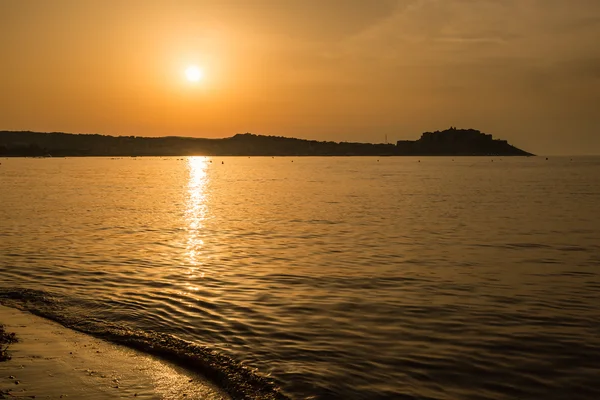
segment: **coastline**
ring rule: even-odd
[[[224,391],[199,375],[152,356],[71,330],[56,323],[20,310],[0,305],[0,321],[8,332],[15,332],[19,342],[10,345],[9,352],[12,359],[0,363],[0,398],[20,398],[53,399],[63,398],[100,400],[120,398],[153,399],[192,399],[225,400],[230,398]]]
[[[279,136],[270,136],[247,133],[225,138],[206,138],[166,136],[160,137],[94,135],[57,132],[0,131],[0,156],[64,157],[79,156],[133,157],[140,156],[190,156],[194,155],[219,156],[379,156],[532,156],[533,154],[513,146],[505,140],[494,139],[492,135],[473,129],[459,129],[452,127],[443,131],[424,132],[418,140],[402,140],[392,143],[373,143],[320,141]]]

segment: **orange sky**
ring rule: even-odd
[[[176,0],[170,1],[6,0],[0,1],[0,129],[73,132],[149,136],[176,135],[206,137],[222,137],[245,132],[319,139],[376,142],[418,138],[421,132],[454,126],[481,129],[532,152],[543,154],[600,154],[600,45],[600,1],[596,0],[254,0],[238,1]],[[183,74],[188,65],[199,65],[206,77],[194,85]]]

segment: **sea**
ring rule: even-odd
[[[0,302],[56,320],[66,326],[152,353],[204,373],[239,399],[600,399],[600,157],[155,157],[91,158],[0,158]]]

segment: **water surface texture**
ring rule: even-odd
[[[66,314],[100,331],[105,327],[123,327],[138,332],[151,332],[207,347],[212,353],[228,357],[271,379],[291,399],[600,399],[600,158],[368,158],[196,158],[168,158],[2,159],[0,167],[0,298],[11,299],[31,309],[46,307],[57,320]]]

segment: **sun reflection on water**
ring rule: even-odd
[[[202,237],[202,232],[207,214],[207,186],[208,180],[207,171],[209,159],[206,157],[191,157],[187,158],[189,175],[188,186],[188,197],[186,210],[187,232],[187,241],[186,246],[187,260],[190,266],[188,273],[190,279],[205,277],[201,270],[202,262],[201,260],[204,243]],[[198,290],[198,288],[192,285],[188,285],[189,290]]]

